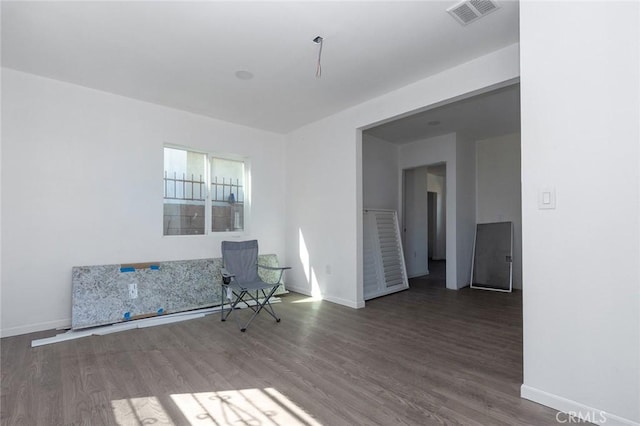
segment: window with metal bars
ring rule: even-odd
[[[178,148],[164,147],[164,206],[163,235],[198,235],[222,232],[244,232],[247,204],[247,161]]]

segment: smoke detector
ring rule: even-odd
[[[447,9],[447,12],[462,25],[464,26],[479,19],[496,10],[500,7],[496,1],[492,0],[465,0]]]

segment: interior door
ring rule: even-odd
[[[433,192],[428,192],[428,247],[427,258],[433,258],[434,256],[436,246],[437,224],[437,193]]]
[[[427,167],[420,167],[413,169],[408,169],[404,171],[404,206],[403,210],[404,216],[404,252],[408,278],[422,276],[428,274],[428,258],[427,248],[428,240],[427,217]]]

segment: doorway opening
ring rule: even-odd
[[[442,285],[446,285],[446,163],[437,163],[403,170],[403,231],[402,235],[408,278],[428,277],[435,278],[437,276]]]

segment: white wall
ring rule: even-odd
[[[447,259],[447,287],[453,289],[458,289],[468,285],[470,269],[472,247],[475,228],[475,149],[472,141],[458,141],[458,136],[452,133],[398,146],[398,174],[401,178],[402,170],[410,170],[421,172],[420,179],[426,180],[427,165],[446,163],[446,181],[447,191],[445,199],[445,218],[442,224],[446,241],[441,243],[442,257]],[[426,261],[412,263],[412,258],[427,257],[421,248],[426,248],[427,235],[426,222],[423,227],[416,230],[421,236],[417,245],[405,244],[405,256],[407,260],[407,272],[409,276],[419,276],[428,272]],[[404,217],[402,202],[402,193],[416,188],[403,188],[399,178],[398,188],[394,191],[398,194],[397,205],[402,230]],[[428,184],[428,179],[421,189],[421,202],[424,207],[420,213],[426,220],[426,191]],[[463,161],[466,169],[459,172],[457,167],[458,161]],[[464,194],[462,199],[456,195],[460,190]],[[463,205],[463,211],[459,209],[458,204]]]
[[[403,145],[393,144],[383,140],[367,134],[363,134],[362,157],[363,183],[363,202],[364,208],[378,208],[402,211],[402,196],[403,190],[401,182],[402,172],[399,168],[399,151]],[[446,255],[446,232],[445,185],[444,178],[430,173],[425,180],[428,191],[436,192],[438,203],[438,217],[436,226],[437,232],[435,253],[431,254],[437,259],[444,259]],[[428,273],[428,266],[426,260],[426,253],[418,252],[426,246],[428,231],[424,222],[422,229],[413,231],[420,233],[420,237],[417,245],[420,249],[416,250],[407,247],[405,242],[405,252],[408,276],[420,276]],[[413,194],[412,188],[404,187],[404,194],[410,193],[426,200],[426,192]],[[428,170],[422,167],[406,171],[410,173],[423,173]],[[428,152],[422,157],[425,162],[431,162],[433,157]],[[412,262],[412,258],[423,259],[418,262]],[[426,204],[421,202],[420,206],[426,208]],[[400,217],[401,223],[404,218]],[[409,255],[415,251],[414,255]]]
[[[399,180],[398,169],[398,146],[385,141],[370,135],[363,134],[362,155],[362,170],[363,204],[364,208],[397,210]]]
[[[3,238],[2,229],[2,210],[2,171],[0,167],[0,307],[2,307],[2,292],[3,294],[2,285],[2,245]],[[3,141],[2,132],[2,119],[0,118],[0,165],[1,167],[2,161],[2,139]],[[3,70],[0,66],[0,100],[3,99],[2,94],[2,86],[1,82],[3,73]],[[2,322],[1,311],[0,314],[0,338],[2,335]],[[0,102],[0,117],[2,116],[2,102]]]
[[[362,190],[362,168],[354,162],[357,151],[361,155],[362,140],[359,146],[354,142],[357,136],[356,129],[335,118],[314,123],[288,136],[286,159],[286,263],[292,267],[287,284],[290,289],[299,293],[320,296],[327,300],[353,307],[363,307],[362,286],[356,287],[356,274],[361,274],[362,262],[357,269],[355,256],[362,244],[362,231],[356,228],[356,222],[362,224],[362,191],[358,195],[357,189]]]
[[[399,151],[402,145],[393,144],[365,133],[363,137],[362,151],[363,189],[363,202],[364,208],[376,208],[402,211],[402,186],[400,182],[403,173],[399,168]],[[445,259],[446,255],[446,221],[445,216],[446,212],[445,178],[430,173],[426,179],[427,190],[437,193],[438,210],[436,244],[435,254],[428,254],[436,259]],[[428,272],[427,264],[423,261],[419,271],[411,271],[411,259],[407,258],[407,267],[409,276],[423,275]],[[433,161],[428,152],[422,159],[427,162]],[[405,257],[410,251],[405,246]],[[429,235],[425,229],[425,238]],[[404,188],[405,194],[408,188]],[[404,219],[400,217],[400,222]]]
[[[427,185],[428,191],[436,193],[436,218],[435,231],[436,229],[435,241],[433,253],[428,254],[435,260],[442,260],[446,259],[446,179],[442,176],[429,173],[427,177],[428,181]]]
[[[513,222],[513,255],[512,274],[513,288],[522,289],[522,239],[521,216],[521,192],[520,141],[520,134],[513,134],[494,138],[476,141],[476,223],[486,223],[508,221]]]
[[[475,200],[476,196],[475,177],[476,156],[474,139],[457,133],[456,138],[456,156],[457,160],[456,169],[456,234],[457,276],[457,289],[470,285],[471,264],[475,232]]]
[[[640,4],[636,2],[520,2],[521,57],[523,288],[524,318],[524,377],[522,396],[559,409],[582,412],[585,416],[596,410],[595,420],[606,425],[640,423],[640,178],[639,174],[640,60]],[[558,207],[554,210],[538,210],[538,193],[544,187],[555,187]],[[599,410],[607,411],[606,424],[599,416]]]
[[[252,164],[252,220],[247,238],[259,238],[262,253],[276,253],[282,259],[284,255],[284,137],[15,71],[4,69],[2,75],[2,233],[2,336],[69,325],[71,310],[71,268],[75,265],[112,264],[145,261],[219,257],[222,236],[162,237],[163,208],[163,143],[186,145],[198,149],[249,156]]]
[[[512,81],[519,76],[519,46],[515,44],[363,103],[289,133],[286,151],[287,183],[287,263],[295,267],[290,275],[297,291],[308,293],[316,292],[328,300],[356,307],[364,306],[362,295],[362,139],[360,129],[452,99]],[[339,206],[340,212],[331,215],[326,206]],[[305,248],[301,243],[300,233],[304,235]],[[326,185],[334,189],[329,192],[323,191]]]

